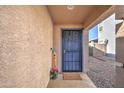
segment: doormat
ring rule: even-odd
[[[80,75],[81,74],[69,73],[63,73],[63,80],[82,80],[82,79]]]

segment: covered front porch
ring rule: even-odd
[[[93,83],[91,79],[87,76],[87,72],[89,71],[89,63],[88,65],[89,59],[89,55],[88,36],[88,32],[90,28],[91,28],[105,19],[115,12],[115,6],[70,6],[75,8],[69,11],[67,6],[48,6],[48,11],[49,11],[54,23],[53,30],[53,49],[55,52],[56,59],[56,63],[55,63],[58,68],[59,72],[59,76],[58,78],[54,80],[50,80],[47,87],[50,88],[54,88],[59,87],[57,88],[72,87],[89,87],[93,88],[96,87]],[[67,79],[64,79],[64,74],[67,74],[71,76]],[[95,14],[89,15],[91,12],[92,11],[99,14],[97,15]],[[80,76],[81,78],[82,79],[77,78],[73,78],[73,77],[77,77]],[[98,8],[98,10],[97,11],[93,10],[95,9]],[[76,73],[76,76],[72,75]],[[81,31],[79,34],[78,31]],[[77,17],[78,14],[78,19]],[[76,36],[77,33],[77,38]],[[85,15],[84,13],[85,11]],[[63,15],[64,13],[64,17]]]
[[[88,42],[89,44],[88,37],[89,29],[91,28],[108,17],[109,16],[114,13],[115,10],[114,9],[115,6],[85,6],[79,5],[81,6],[47,6],[49,12],[54,24],[53,27],[53,51],[55,52],[56,60],[56,64],[58,68],[60,73],[63,72],[82,72],[86,73],[88,70],[89,51]],[[71,8],[73,9],[70,9]]]
[[[87,71],[89,70],[88,63],[89,59],[88,36],[88,32],[90,28],[91,28],[112,14],[116,13],[116,19],[122,19],[123,15],[121,15],[121,11],[117,11],[122,7],[120,6],[106,5],[86,5],[74,6],[68,5],[60,6],[52,5],[44,6],[0,6],[0,52],[0,87],[38,87],[42,88],[51,87],[96,87],[92,82],[87,75]],[[55,53],[56,59],[55,65],[58,69],[59,77],[54,80],[50,80],[50,70],[53,65],[52,59],[54,55],[53,52]]]

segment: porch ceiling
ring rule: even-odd
[[[61,5],[63,6],[59,5],[50,5],[48,6],[47,7],[49,12],[53,20],[54,24],[82,24],[83,26],[87,26],[94,20],[104,12],[110,7],[112,6],[109,5],[79,5],[77,6],[75,5],[73,10],[69,10],[67,9],[67,5]]]

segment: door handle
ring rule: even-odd
[[[65,49],[64,52],[65,53],[66,53]]]

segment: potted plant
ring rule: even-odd
[[[58,76],[58,68],[56,67],[52,67],[50,71],[50,79],[56,79]]]

